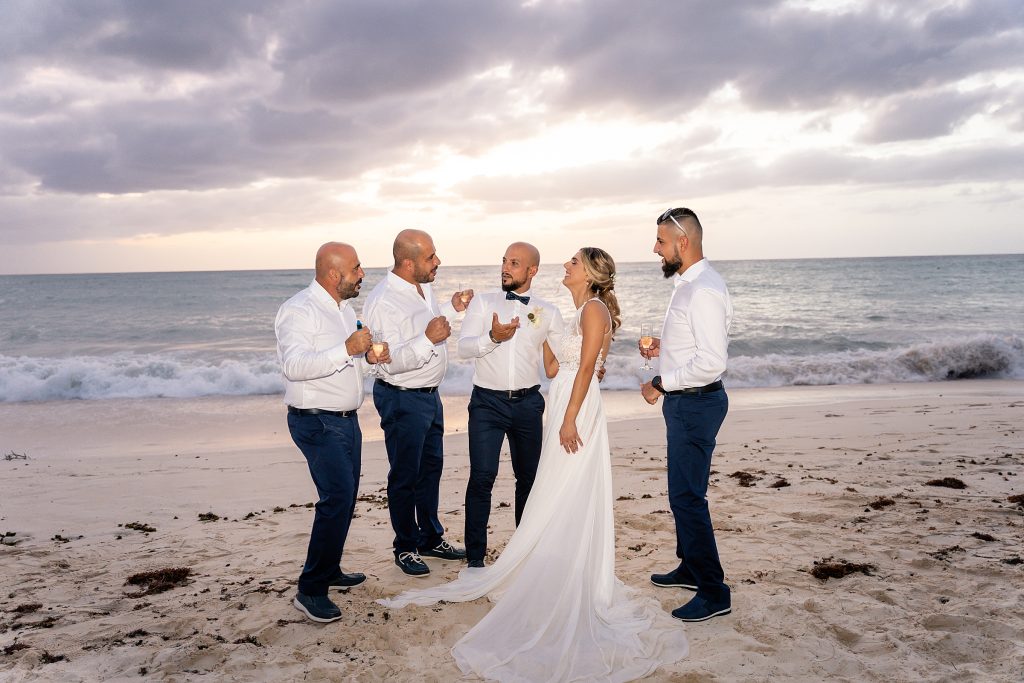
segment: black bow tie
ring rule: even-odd
[[[530,296],[522,296],[518,295],[511,291],[507,291],[505,296],[506,300],[517,300],[523,304],[528,305],[530,300]]]

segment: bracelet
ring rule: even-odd
[[[496,339],[493,335],[493,330],[488,330],[488,336],[491,341],[496,344],[498,344],[502,343],[502,342]]]

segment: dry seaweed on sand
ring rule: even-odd
[[[926,485],[939,487],[943,487],[955,489],[965,489],[966,485],[962,480],[952,477],[944,477],[940,479],[934,479],[926,482]]]
[[[17,606],[10,611],[17,614],[27,614],[35,612],[42,608],[42,603],[26,603]]]
[[[992,542],[997,540],[996,538],[986,533],[978,532],[974,532],[970,535],[973,537],[983,541]]]
[[[1018,494],[1007,497],[1008,502],[1024,506],[1024,494]]]
[[[875,510],[879,510],[884,508],[895,504],[895,501],[893,499],[885,497],[880,497],[869,503],[869,507]]]
[[[15,652],[21,650],[28,649],[30,646],[24,643],[19,642],[15,642],[10,645],[4,647],[2,651],[5,656],[9,656]]]
[[[130,596],[139,597],[164,592],[185,584],[192,571],[189,567],[178,567],[176,568],[166,568],[152,571],[133,574],[126,581],[126,585],[140,586],[143,590]]]
[[[27,454],[21,454],[17,453],[12,450],[3,456],[4,461],[21,460],[27,460],[28,458]]]
[[[213,512],[206,512],[204,513],[199,513],[198,516],[199,521],[207,522],[210,521],[216,521],[221,518]]]
[[[938,560],[947,560],[952,553],[962,553],[966,552],[960,545],[953,545],[928,554]]]
[[[744,471],[738,471],[730,474],[728,476],[737,480],[740,487],[753,487],[760,478],[752,473]]]
[[[815,561],[811,573],[814,577],[824,582],[831,578],[841,578],[849,574],[856,573],[861,573],[870,577],[873,571],[877,569],[876,565],[865,563],[852,563],[843,559],[835,560],[832,556],[819,561]]]
[[[156,528],[146,523],[134,521],[123,525],[123,528],[128,529],[135,530],[148,533],[151,532],[155,532]]]
[[[776,481],[769,485],[770,488],[780,488],[787,487],[791,486],[790,482],[786,479],[782,477],[778,477]]]

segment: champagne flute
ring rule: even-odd
[[[461,301],[463,305],[467,305],[470,301],[469,288],[467,283],[460,282],[458,286],[458,290]]]
[[[371,346],[375,357],[379,359],[385,348],[385,342],[383,333],[380,331],[373,331],[371,334]],[[379,363],[374,363],[373,374],[376,377],[381,377],[382,373],[379,366]]]
[[[653,326],[649,323],[643,323],[641,325],[640,340],[639,338],[640,347],[645,351],[650,350],[653,346]],[[644,357],[644,363],[640,369],[648,371],[652,369],[648,357]]]

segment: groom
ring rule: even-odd
[[[718,432],[728,411],[728,400],[721,378],[726,369],[728,337],[733,311],[726,283],[702,255],[702,227],[694,211],[684,208],[667,210],[657,220],[657,238],[653,251],[661,257],[664,276],[675,281],[660,339],[648,351],[640,350],[643,357],[660,357],[660,374],[640,387],[644,398],[652,405],[664,395],[663,413],[667,427],[668,493],[676,529],[679,566],[667,574],[654,574],[650,580],[656,585],[697,591],[691,600],[671,613],[673,617],[690,623],[730,613],[731,599],[719,558],[706,498],[712,454]]]
[[[501,292],[477,295],[470,303],[461,330],[458,349],[460,358],[474,359],[473,389],[469,406],[470,477],[466,492],[466,517],[465,538],[467,559],[470,567],[483,567],[487,546],[487,527],[491,505],[491,493],[498,471],[500,450],[504,439],[508,438],[513,469],[516,478],[515,521],[518,526],[537,472],[542,442],[542,419],[545,403],[539,391],[539,373],[544,357],[544,342],[554,347],[561,333],[563,324],[559,309],[531,293],[531,283],[539,268],[539,252],[533,245],[517,241],[508,247],[502,260]],[[553,376],[558,366],[553,364],[547,376]]]

